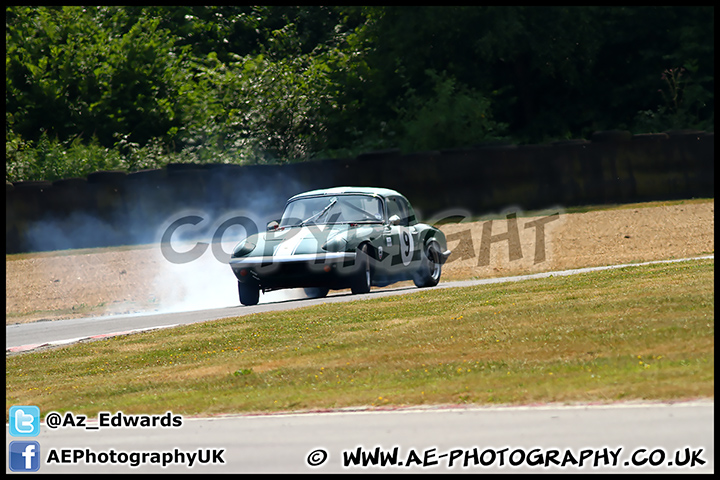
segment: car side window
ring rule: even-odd
[[[388,199],[388,212],[389,218],[396,214],[401,220],[399,225],[405,226],[409,226],[409,221],[408,208],[406,202],[402,199],[398,197],[392,197]]]
[[[405,206],[407,213],[407,223],[410,227],[418,223],[417,222],[416,216],[414,210],[410,204],[404,199],[402,199],[402,201],[405,205]]]

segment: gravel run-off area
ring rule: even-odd
[[[627,205],[618,208],[572,213],[555,210],[529,216],[518,213],[517,218],[508,220],[505,212],[494,216],[494,220],[479,219],[440,226],[448,238],[448,246],[453,252],[443,270],[442,281],[507,276],[576,268],[684,258],[714,253],[714,199],[679,202]],[[157,244],[141,246],[11,255],[6,256],[6,324],[91,316],[148,312],[178,311],[238,305],[236,283],[228,265],[220,263],[209,250],[196,261],[183,265],[173,265],[163,257]],[[508,230],[517,233],[518,243],[509,240]]]

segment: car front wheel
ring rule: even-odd
[[[258,287],[244,283],[238,282],[238,288],[239,298],[242,305],[249,306],[255,305],[259,302],[259,298],[260,292]]]
[[[323,287],[308,287],[304,288],[305,295],[309,298],[323,298],[327,296],[329,292],[329,288]]]

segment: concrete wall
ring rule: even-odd
[[[173,164],[164,169],[131,173],[117,172],[96,172],[85,178],[66,179],[53,182],[22,182],[6,185],[6,253],[150,243],[158,240],[158,229],[184,211],[198,211],[207,216],[220,218],[229,212],[246,214],[260,225],[279,216],[287,198],[305,190],[345,185],[388,187],[402,192],[419,212],[421,219],[451,209],[463,209],[474,214],[497,212],[511,205],[528,210],[556,206],[569,206],[686,198],[714,197],[714,133],[688,131],[634,135],[624,131],[595,132],[591,140],[568,140],[545,145],[490,145],[464,149],[425,152],[403,155],[394,150],[368,153],[355,158],[322,160],[284,165],[256,165],[250,166]]]

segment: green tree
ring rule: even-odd
[[[485,142],[501,139],[506,125],[495,122],[492,117],[490,99],[462,85],[458,85],[455,80],[428,70],[427,74],[434,83],[433,93],[427,97],[417,96],[412,89],[408,92],[407,107],[400,110],[400,125],[403,130],[398,144],[404,151],[425,151],[445,148],[466,147]]]
[[[182,98],[178,96],[177,75],[182,58],[173,47],[173,40],[167,31],[159,28],[159,19],[142,16],[132,24],[122,8],[107,7],[10,7],[6,27],[6,109],[13,114],[15,129],[24,139],[37,140],[43,133],[61,140],[77,136],[96,137],[102,145],[111,146],[117,133],[126,134],[142,144],[152,137],[164,137],[172,127],[177,126],[177,112],[181,107]]]
[[[88,157],[87,165],[133,169],[163,165],[171,161],[204,162],[288,162],[318,157],[349,156],[370,150],[398,147],[406,151],[464,146],[499,138],[518,143],[539,143],[559,138],[586,137],[598,129],[627,129],[636,132],[686,128],[714,129],[714,7],[510,7],[280,6],[79,6],[6,7],[6,176],[13,179],[54,177],[84,171],[81,156]],[[97,160],[104,148],[110,161]]]

